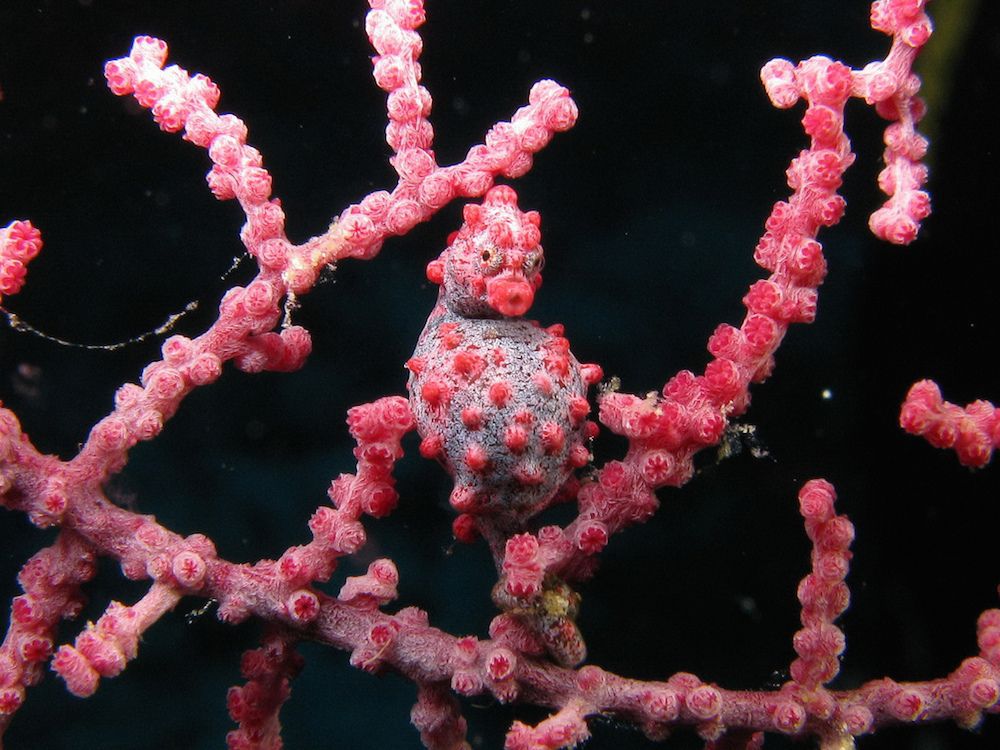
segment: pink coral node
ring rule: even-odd
[[[990,460],[994,451],[1000,444],[1000,411],[992,403],[983,400],[972,402],[963,408],[944,400],[937,384],[929,380],[922,380],[912,386],[902,406],[899,419],[900,426],[907,432],[924,437],[932,446],[940,448],[953,448],[963,465],[977,468],[986,465]]]
[[[890,35],[896,35],[911,47],[920,47],[927,41],[932,31],[930,19],[924,11],[925,0],[878,0],[872,4],[870,18],[874,29]]]
[[[361,576],[349,577],[340,590],[338,597],[342,602],[351,602],[361,606],[377,606],[390,602],[398,596],[396,588],[399,580],[396,565],[389,559],[379,559],[369,565],[367,573]]]
[[[41,233],[28,221],[15,221],[0,230],[0,301],[6,296],[14,295],[23,287],[27,271],[27,264],[38,255],[42,247]]]

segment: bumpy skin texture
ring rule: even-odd
[[[590,460],[587,442],[597,427],[586,418],[590,409],[586,396],[587,387],[602,377],[597,365],[581,365],[570,351],[561,326],[540,327],[538,323],[519,318],[528,310],[541,280],[542,253],[538,213],[518,211],[514,190],[502,185],[489,191],[482,205],[467,205],[464,214],[465,222],[440,257],[428,265],[428,278],[441,286],[440,295],[407,365],[411,373],[408,388],[424,457],[440,459],[456,482],[450,502],[461,513],[510,512],[520,515],[546,507],[572,472]]]

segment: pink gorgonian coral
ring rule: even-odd
[[[830,17],[820,4],[580,7],[484,3],[458,15],[414,1],[380,0],[370,10],[204,7],[195,24],[183,9],[131,10],[127,25],[108,7],[0,11],[10,66],[1,77],[5,130],[3,220],[0,299],[12,327],[1,332],[4,407],[0,412],[0,480],[11,607],[0,655],[0,726],[10,747],[87,743],[88,730],[132,746],[220,746],[228,707],[230,747],[312,746],[319,735],[352,745],[547,748],[657,741],[674,732],[713,747],[757,747],[768,732],[840,748],[892,724],[918,722],[991,731],[998,697],[996,571],[990,551],[996,480],[984,466],[997,442],[988,357],[995,264],[971,229],[987,215],[974,173],[991,167],[988,120],[975,108],[990,92],[989,6],[965,29],[942,8],[934,35],[921,0],[844,4]],[[102,31],[124,27],[143,35],[104,68],[115,99],[79,76],[126,49]],[[142,737],[127,739],[121,719],[158,707]],[[386,126],[363,80],[369,67],[385,96]],[[926,45],[921,95],[911,64]],[[881,209],[863,185],[876,182],[888,198]],[[371,167],[388,150],[391,180]],[[869,228],[899,251],[859,239]],[[960,459],[897,431],[895,422]]]

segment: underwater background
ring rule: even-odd
[[[994,115],[1000,65],[1000,9],[991,1],[937,0],[928,6],[939,27],[921,63],[930,110],[932,216],[911,248],[885,246],[867,233],[867,215],[880,204],[881,123],[870,109],[853,101],[845,126],[859,156],[842,189],[849,208],[841,225],[820,235],[830,264],[815,325],[793,327],[743,421],[752,426],[768,457],[701,458],[699,476],[682,490],[661,490],[662,509],[650,522],[614,537],[595,579],[581,588],[590,662],[628,676],[658,679],[685,670],[730,689],[777,687],[785,680],[798,613],[795,587],[808,568],[808,546],[797,511],[796,490],[816,475],[832,480],[857,531],[851,575],[853,604],[841,621],[849,642],[837,688],[888,675],[899,681],[943,676],[975,651],[974,618],[997,604],[1000,476],[996,467],[975,473],[896,427],[898,407],[912,381],[933,376],[949,400],[1000,399],[1000,376],[989,360],[999,341],[998,125]],[[746,287],[763,274],[751,257],[771,204],[786,197],[784,168],[806,142],[798,123],[802,110],[773,110],[759,85],[758,70],[770,58],[829,54],[857,68],[885,54],[889,39],[868,28],[868,3],[858,0],[428,1],[421,66],[431,94],[438,161],[453,163],[497,120],[509,118],[538,78],[551,77],[570,88],[580,108],[579,123],[536,156],[534,170],[515,183],[523,208],[540,210],[548,266],[531,316],[563,324],[579,360],[599,363],[633,394],[656,390],[677,370],[705,366],[705,340],[719,322],[739,323]],[[4,306],[47,335],[83,345],[131,341],[197,300],[172,331],[194,336],[208,325],[223,289],[252,277],[248,259],[223,278],[241,252],[239,207],[215,201],[205,186],[206,153],[156,128],[149,114],[105,89],[102,62],[127,54],[133,36],[149,33],[170,43],[170,62],[210,76],[223,91],[219,110],[241,116],[273,177],[294,242],[321,232],[345,206],[396,181],[386,161],[384,95],[371,81],[363,2],[303,0],[168,2],[3,0],[0,17],[0,219],[28,218],[42,230],[46,248],[31,265],[26,288]],[[157,440],[138,446],[107,494],[183,533],[207,532],[230,561],[255,561],[309,538],[305,523],[335,476],[354,467],[344,417],[349,406],[405,390],[404,367],[437,294],[422,271],[461,220],[458,201],[366,263],[346,262],[303,300],[294,320],[312,331],[314,352],[300,373],[247,376],[228,367],[218,383],[193,393]],[[191,597],[147,633],[136,661],[87,700],[72,698],[53,675],[32,691],[4,740],[7,750],[224,748],[226,687],[240,683],[239,654],[258,643],[259,625],[223,626]],[[418,604],[451,633],[483,635],[495,610],[488,597],[495,575],[485,545],[454,545],[445,471],[419,458],[412,435],[398,472],[401,507],[386,520],[366,522],[370,543],[334,573],[328,592],[379,556],[393,557],[401,573],[399,607]],[[111,349],[70,347],[0,325],[0,394],[39,448],[68,458],[111,404],[114,390],[157,356],[163,335]],[[305,666],[282,713],[287,749],[419,747],[408,713],[416,691],[405,679],[360,673],[341,652],[304,643]],[[1000,721],[994,717],[977,735],[948,726],[884,731],[860,747],[925,750],[996,747]],[[12,513],[0,514],[0,594],[10,599],[19,565],[54,536]],[[473,748],[499,748],[510,720],[538,721],[544,710],[495,706],[485,697],[463,702]],[[145,590],[104,561],[82,620],[64,625],[64,643],[113,598],[132,603]],[[598,719],[589,749],[654,747],[637,732]],[[622,442],[602,435],[595,448],[599,464],[621,454]],[[665,746],[701,747],[685,729]]]

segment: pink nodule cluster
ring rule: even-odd
[[[709,362],[702,372],[680,371],[651,394],[626,394],[604,379],[602,367],[577,361],[562,324],[544,326],[525,318],[540,291],[544,259],[540,215],[520,208],[514,188],[493,183],[528,173],[537,152],[577,121],[577,106],[566,89],[547,79],[533,85],[526,105],[491,128],[457,165],[439,165],[429,116],[432,96],[421,82],[423,0],[371,0],[365,29],[374,49],[374,80],[386,94],[386,137],[397,182],[345,208],[324,233],[297,245],[286,236],[284,209],[243,120],[217,111],[219,86],[168,62],[167,43],[151,37],[137,37],[128,56],[105,64],[105,77],[115,95],[132,95],[162,129],[206,150],[212,164],[206,183],[217,200],[236,200],[246,217],[240,238],[257,265],[254,279],[223,294],[217,316],[199,336],[166,338],[161,357],[116,391],[112,411],[96,422],[76,455],[67,460],[38,451],[11,410],[0,407],[0,506],[52,531],[53,541],[23,563],[0,651],[0,738],[47,669],[57,672],[72,695],[87,697],[141,656],[140,639],[186,595],[215,602],[219,619],[231,625],[253,619],[266,625],[260,647],[246,652],[239,667],[245,682],[228,693],[231,750],[276,750],[282,746],[279,713],[304,662],[296,647],[307,639],[349,652],[351,665],[369,673],[401,673],[418,687],[411,719],[426,747],[441,750],[470,748],[461,699],[483,696],[552,710],[535,725],[515,720],[506,735],[507,750],[559,750],[587,741],[592,717],[610,716],[660,740],[679,727],[693,728],[710,748],[759,748],[766,733],[816,739],[823,750],[848,750],[856,738],[892,724],[951,720],[970,728],[1000,708],[1000,610],[986,610],[979,618],[979,651],[943,678],[918,683],[879,679],[852,689],[832,689],[847,642],[836,620],[849,606],[848,574],[855,526],[835,509],[835,488],[822,478],[804,482],[797,498],[811,549],[811,568],[798,587],[802,627],[791,638],[796,656],[783,683],[763,690],[730,689],[683,671],[662,680],[635,679],[587,663],[586,633],[578,623],[581,584],[595,575],[599,557],[613,536],[658,511],[657,489],[685,485],[695,474],[694,456],[725,441],[750,404],[751,386],[770,377],[778,348],[792,323],[812,323],[827,266],[817,235],[840,221],[847,204],[838,191],[855,157],[844,130],[845,105],[860,99],[888,121],[879,186],[889,198],[870,217],[871,232],[892,244],[910,244],[930,211],[924,139],[915,129],[924,112],[912,63],[932,33],[923,0],[879,0],[871,6],[871,26],[893,38],[887,56],[858,70],[828,57],[770,61],[760,71],[764,89],[776,108],[805,104],[801,123],[809,142],[786,169],[791,196],[774,204],[753,257],[768,275],[750,285],[740,326],[719,325],[708,340]],[[135,445],[158,437],[192,392],[217,382],[229,364],[246,373],[292,371],[303,367],[312,350],[311,334],[294,320],[297,298],[311,291],[325,269],[345,259],[372,259],[390,237],[406,234],[457,199],[481,198],[464,206],[462,224],[426,271],[440,293],[408,362],[408,396],[392,395],[350,409],[347,418],[357,469],[337,476],[306,524],[310,538],[272,558],[239,564],[225,559],[204,533],[181,535],[151,517],[110,501],[105,486],[125,466]],[[332,595],[319,587],[334,575],[340,558],[357,554],[369,543],[364,520],[392,514],[401,500],[392,472],[414,430],[422,457],[439,462],[452,480],[453,533],[458,542],[488,546],[497,572],[491,596],[497,611],[486,633],[456,636],[432,625],[429,613],[415,606],[394,609],[401,573],[391,559],[379,556]],[[906,396],[899,423],[935,446],[955,449],[961,464],[981,468],[1000,444],[1000,410],[982,400],[963,408],[944,401],[936,384],[922,380]],[[78,616],[100,558],[115,562],[126,579],[149,584],[135,603],[108,602],[103,614],[66,643],[58,624]],[[23,289],[27,265],[42,249],[41,233],[27,221],[13,221],[0,231],[0,302]],[[593,446],[601,426],[625,441],[624,456],[599,464]],[[563,516],[542,513],[560,504]]]
[[[6,296],[16,294],[24,284],[27,271],[27,265],[41,250],[42,244],[40,232],[28,221],[14,221],[0,231],[0,301]]]

